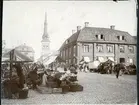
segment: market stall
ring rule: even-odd
[[[6,53],[1,57],[6,58],[8,59],[3,59],[2,63],[5,63],[9,65],[9,71],[8,69],[9,73],[8,71],[9,74],[7,78],[4,78],[3,76],[2,81],[4,93],[4,98],[14,98],[16,95],[16,98],[26,98],[28,93],[28,91],[27,87],[24,86],[25,78],[23,72],[22,66],[23,64],[28,62],[32,62],[32,60],[18,51],[17,51],[14,49],[12,49],[12,50]]]

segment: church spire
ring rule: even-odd
[[[44,28],[44,32],[42,37],[42,41],[49,41],[49,37],[47,31],[47,13],[45,11],[45,15]]]

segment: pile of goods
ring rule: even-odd
[[[100,72],[102,74],[111,74],[112,72],[112,63],[114,63],[110,60],[107,60],[107,61],[99,64],[98,67],[98,72]]]
[[[54,93],[63,93],[72,92],[83,91],[83,86],[79,85],[77,82],[77,73],[66,73],[55,72],[51,73],[47,73],[46,84],[42,86],[38,86],[38,90],[37,88],[38,92],[39,92],[43,94],[49,93],[47,94]]]

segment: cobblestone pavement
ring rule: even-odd
[[[84,87],[84,91],[82,92],[72,92],[65,94],[41,94],[35,91],[31,90],[29,92],[29,98],[25,99],[2,99],[1,101],[2,105],[10,103],[8,104],[47,104],[131,104],[136,103],[137,95],[137,89],[136,85],[137,81],[136,82],[137,77],[132,75],[124,75],[119,77],[119,79],[116,79],[115,75],[100,74],[94,73],[89,73],[79,72],[78,75],[78,82]]]

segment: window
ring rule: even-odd
[[[60,53],[61,57],[62,57],[62,51],[60,52],[61,54]]]
[[[125,37],[123,36],[117,36],[118,40],[125,40]]]
[[[107,45],[107,51],[112,53],[113,51],[113,46],[111,45]]]
[[[68,49],[66,49],[66,57],[68,57]]]
[[[71,53],[71,48],[69,46],[69,56]]]
[[[63,50],[63,57],[65,60],[65,50]]]
[[[103,36],[102,33],[100,39],[103,39]]]
[[[134,47],[133,46],[129,46],[129,49],[130,53],[134,53]]]
[[[98,35],[96,35],[96,39],[98,39]]]
[[[89,45],[84,45],[83,48],[84,52],[89,52]]]
[[[117,36],[118,40],[120,39],[120,36]]]
[[[96,39],[104,39],[104,35],[102,34],[100,35],[96,35]]]
[[[122,36],[122,40],[126,39],[124,37],[124,36]]]
[[[124,53],[124,46],[120,46],[120,52],[123,53]]]
[[[73,56],[77,55],[76,54],[76,45],[74,45],[73,50]]]
[[[98,52],[102,52],[103,50],[103,46],[101,45],[97,45],[97,50]]]

